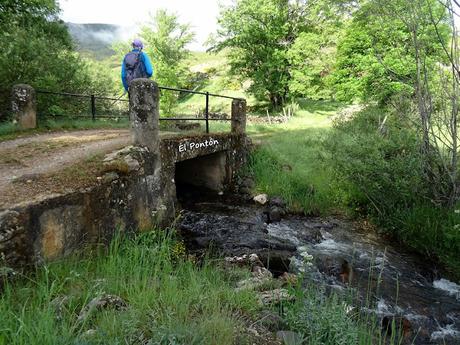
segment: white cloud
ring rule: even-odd
[[[130,0],[124,1],[102,0],[59,0],[60,6],[62,10],[61,17],[65,22],[84,23],[104,23],[121,25],[125,27],[135,27],[149,20],[149,15],[154,13],[159,9],[163,8],[175,13],[179,16],[181,22],[190,23],[196,34],[195,41],[189,48],[196,50],[204,50],[203,44],[210,34],[216,31],[217,25],[217,18],[219,11],[219,3],[228,4],[232,0],[196,0],[192,1],[188,0]]]

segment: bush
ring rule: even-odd
[[[364,207],[366,212],[377,215],[381,219],[392,215],[396,210],[410,208],[425,196],[427,189],[422,178],[422,158],[419,152],[419,143],[415,131],[398,119],[389,115],[383,129],[378,127],[385,117],[384,111],[375,108],[371,108],[359,113],[350,121],[336,121],[331,137],[325,142],[331,153],[331,164],[335,170],[335,175],[347,192],[348,202],[354,204],[353,206]]]
[[[437,259],[446,264],[453,274],[460,277],[458,266],[460,258],[460,235],[459,231],[460,214],[458,210],[440,207],[431,202],[431,188],[423,177],[423,167],[419,141],[416,132],[404,118],[389,115],[382,129],[381,123],[388,112],[383,109],[369,108],[355,116],[351,121],[337,121],[330,136],[325,142],[331,154],[330,163],[342,191],[343,201],[357,211],[373,218],[383,231],[395,236],[398,240],[421,253]]]

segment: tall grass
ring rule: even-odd
[[[253,344],[248,328],[264,320],[257,315],[261,309],[255,291],[236,291],[236,281],[247,278],[249,272],[240,268],[222,270],[210,258],[198,263],[186,254],[183,244],[165,231],[153,231],[128,238],[118,234],[107,249],[87,252],[45,265],[28,274],[6,284],[0,296],[0,344],[166,344],[198,345]],[[297,284],[290,287],[291,294],[295,296],[295,301],[272,307],[273,313],[281,315],[285,322],[284,329],[298,332],[304,339],[303,344],[386,344],[375,318],[363,316],[355,310],[350,312],[352,294],[345,295],[327,294],[317,285],[310,282],[307,276],[300,276]],[[92,310],[85,319],[77,320],[87,304],[94,298],[107,294],[119,296],[127,303],[127,309],[117,310],[110,308]],[[397,344],[393,340],[387,344]]]
[[[337,290],[325,284],[312,279],[312,274],[316,269],[311,270],[307,265],[304,273],[300,274],[296,285],[292,286],[292,292],[296,297],[294,302],[284,307],[284,318],[290,329],[298,333],[302,339],[302,344],[315,345],[339,345],[343,344],[370,345],[396,345],[413,343],[418,334],[405,334],[401,319],[394,317],[390,319],[386,329],[382,326],[382,322],[375,312],[375,299],[379,294],[381,278],[384,266],[374,272],[375,258],[372,258],[369,264],[369,274],[367,291],[361,291],[349,285],[343,289]],[[374,275],[379,277],[376,287],[372,281]]]
[[[340,108],[340,104],[325,102],[303,101],[299,112],[287,124],[261,125],[251,125],[247,128],[254,142],[260,144],[251,157],[248,167],[249,172],[255,177],[256,184],[255,191],[283,197],[292,211],[301,211],[313,215],[323,215],[332,213],[359,214],[373,220],[382,230],[392,235],[407,246],[444,264],[456,279],[460,279],[460,270],[458,266],[460,247],[459,223],[460,215],[460,204],[453,209],[438,207],[430,203],[426,194],[427,187],[423,180],[417,142],[412,128],[391,118],[387,121],[388,133],[383,136],[378,129],[380,121],[387,112],[383,109],[370,107],[356,115],[353,120],[337,123],[333,128],[331,117]]]
[[[182,244],[163,232],[154,231],[129,239],[118,237],[111,244],[107,253],[103,251],[82,257],[74,257],[45,265],[33,274],[13,283],[7,283],[0,298],[0,344],[134,344],[149,340],[154,344],[233,344],[241,324],[233,315],[237,310],[250,314],[258,307],[252,292],[236,292],[232,286],[232,280],[245,274],[236,271],[229,276],[206,261],[198,268],[193,261],[186,258]],[[95,311],[83,322],[77,322],[77,316],[91,299],[104,293],[116,295],[124,299],[128,305],[127,310],[108,310]],[[94,330],[93,335],[84,334],[89,330]]]

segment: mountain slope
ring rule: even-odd
[[[77,50],[97,60],[102,60],[113,55],[112,44],[116,42],[126,40],[134,34],[136,30],[132,27],[124,27],[112,24],[86,24],[66,23],[70,34],[76,45]]]

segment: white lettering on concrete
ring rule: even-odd
[[[178,150],[180,153],[185,152],[189,150],[191,150],[208,147],[217,145],[219,144],[218,140],[216,140],[211,138],[209,139],[208,139],[203,142],[187,142],[179,144]]]

